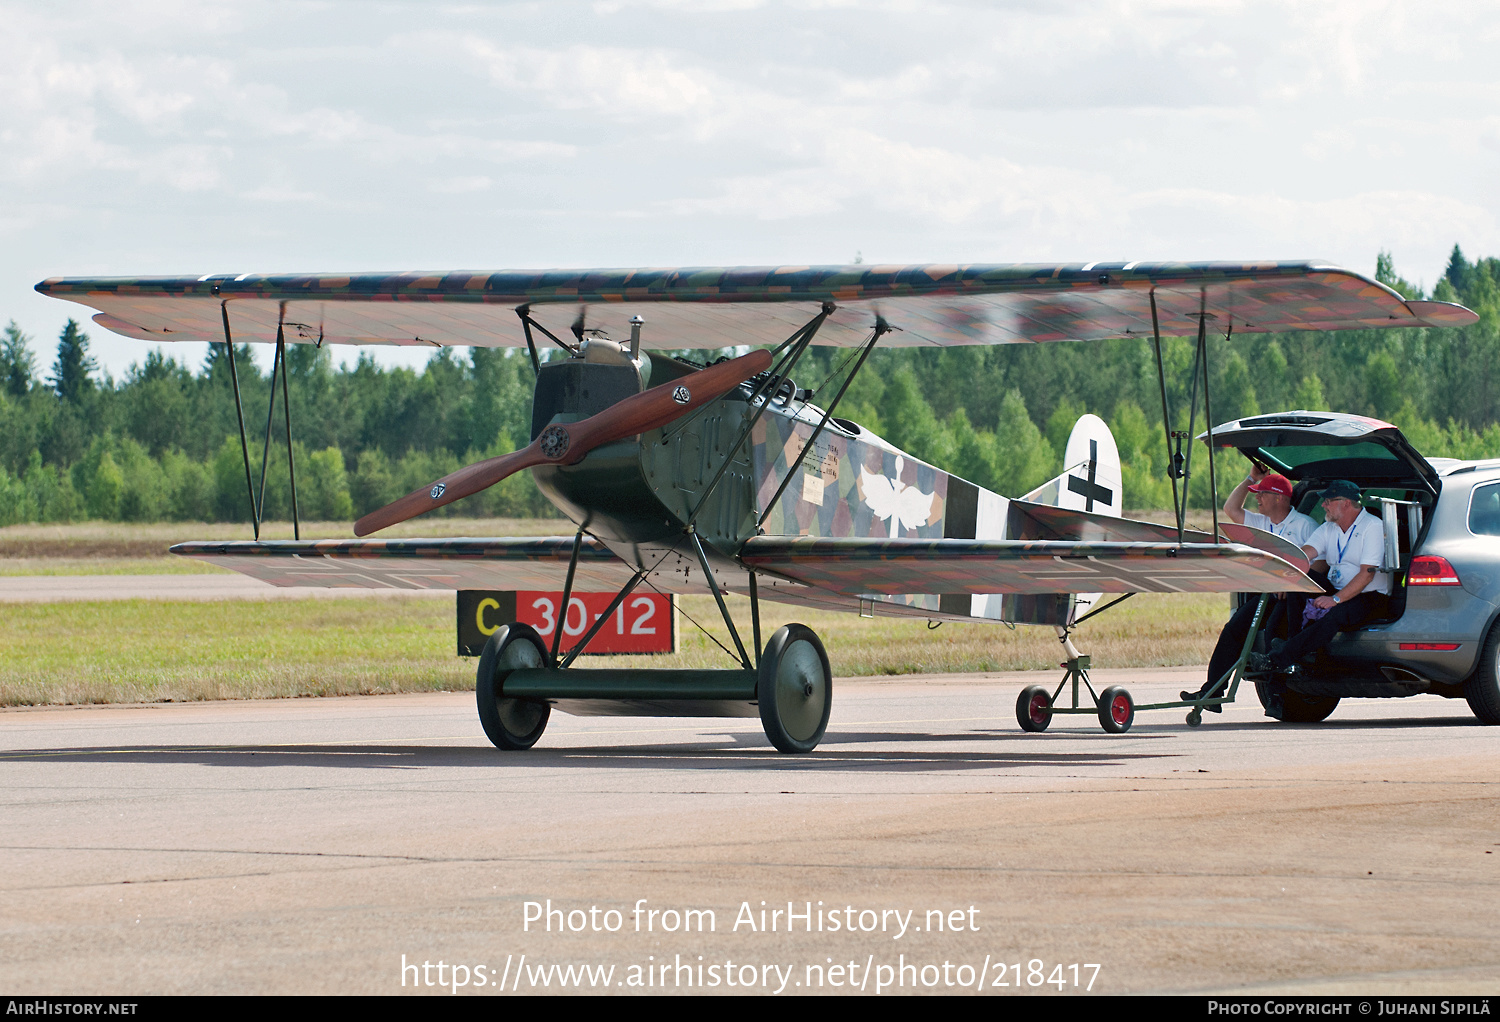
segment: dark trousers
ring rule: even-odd
[[[1332,585],[1328,578],[1326,571],[1309,570],[1308,577],[1323,588],[1323,592],[1319,594],[1297,593],[1288,593],[1285,600],[1288,620],[1287,632],[1293,634],[1301,630],[1307,604],[1321,595],[1331,595],[1337,592],[1339,587]],[[1288,638],[1289,634],[1280,637]]]
[[[1242,653],[1259,601],[1259,593],[1250,598],[1236,610],[1221,631],[1208,665],[1206,688],[1211,687],[1233,668]],[[1285,616],[1287,600],[1273,597],[1269,602],[1262,626],[1267,633],[1276,635]]]
[[[1325,647],[1338,632],[1355,630],[1367,622],[1385,615],[1388,605],[1388,595],[1381,593],[1362,592],[1354,597],[1335,606],[1322,617],[1294,634],[1285,645],[1271,656],[1272,665],[1278,670],[1284,669],[1308,654]]]

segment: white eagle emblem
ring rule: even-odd
[[[926,524],[931,515],[935,493],[924,493],[915,486],[908,486],[900,481],[905,459],[898,456],[895,461],[895,480],[890,479],[883,475],[871,473],[861,465],[859,484],[864,501],[877,518],[890,521],[890,538],[899,538],[903,529],[913,529]]]

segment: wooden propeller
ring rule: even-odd
[[[659,428],[721,396],[749,378],[771,367],[771,353],[758,350],[640,392],[580,422],[548,425],[528,447],[506,455],[471,464],[360,518],[354,525],[354,534],[362,537],[481,491],[526,468],[547,464],[575,464],[597,446]]]

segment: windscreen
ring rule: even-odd
[[[1384,462],[1393,467],[1404,464],[1391,449],[1382,444],[1363,442],[1363,443],[1328,445],[1303,445],[1267,447],[1259,447],[1259,452],[1266,462],[1283,471],[1323,462],[1349,462],[1372,461]]]

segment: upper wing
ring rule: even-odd
[[[281,587],[440,589],[557,590],[563,587],[574,540],[570,537],[491,539],[361,540],[193,542],[174,545],[170,552],[205,560]],[[629,567],[604,546],[586,537],[581,549],[574,583],[577,591],[616,590],[633,576]]]
[[[1323,591],[1298,569],[1275,555],[1240,544],[1036,541],[883,539],[856,538],[812,539],[759,536],[747,540],[740,557],[748,566],[844,595],[966,594],[1030,594],[1116,592],[1319,592]]]
[[[576,326],[620,340],[628,337],[631,316],[645,317],[644,344],[647,348],[674,349],[776,343],[812,318],[826,301],[839,306],[818,332],[816,343],[851,345],[864,341],[878,317],[897,329],[881,341],[888,346],[988,344],[1151,336],[1154,292],[1162,335],[1192,335],[1206,312],[1215,331],[1254,332],[1406,326],[1463,326],[1478,320],[1472,311],[1445,303],[1405,301],[1391,289],[1351,271],[1316,262],[1226,262],[705,268],[303,275],[211,274],[196,278],[51,278],[35,286],[39,292],[96,308],[95,322],[112,331],[147,340],[223,341],[223,305],[235,340],[274,342],[280,323],[289,341],[355,344],[517,346],[524,343],[518,308],[561,337]]]

